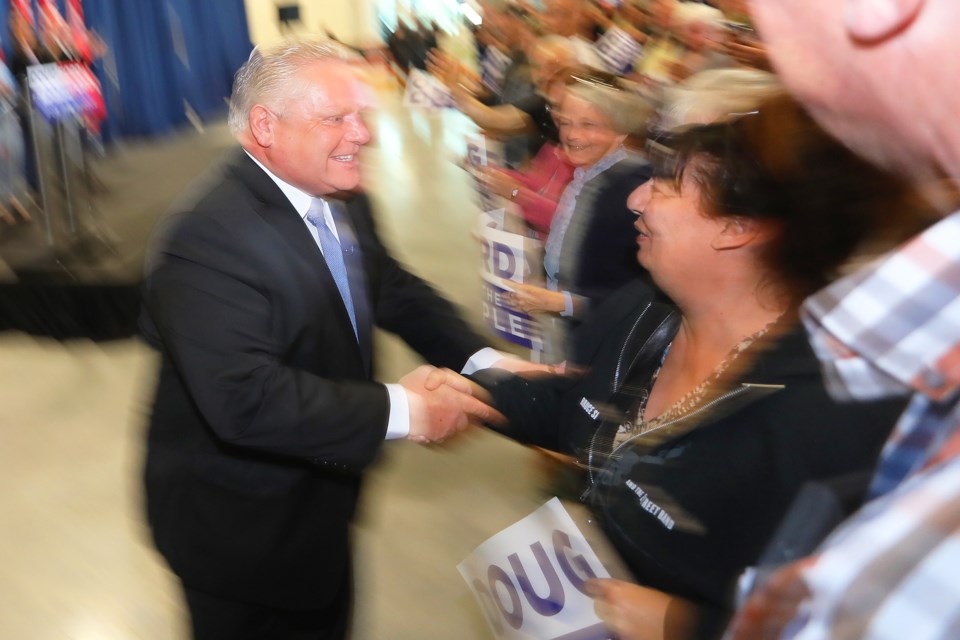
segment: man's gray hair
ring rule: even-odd
[[[667,91],[662,109],[660,127],[668,131],[694,125],[707,124],[733,118],[756,109],[759,104],[784,91],[779,79],[771,73],[755,69],[729,68],[704,71],[696,74]]]
[[[268,106],[275,112],[280,114],[286,101],[296,97],[298,88],[294,81],[296,74],[304,67],[317,61],[328,60],[352,61],[359,57],[353,52],[332,40],[286,40],[264,47],[255,47],[248,59],[236,72],[229,106],[228,125],[235,137],[247,131],[250,111],[256,103]]]
[[[689,2],[684,2],[677,5],[673,15],[672,21],[674,28],[686,27],[695,24],[701,24],[709,28],[720,31],[724,30],[726,26],[725,16],[721,10],[704,4]]]
[[[541,50],[549,53],[552,57],[556,58],[557,64],[561,67],[571,66],[577,64],[577,53],[575,47],[569,38],[552,34],[537,38],[534,45]]]

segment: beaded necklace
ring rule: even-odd
[[[643,416],[653,387],[659,375],[673,342],[668,344],[664,350],[660,363],[649,382],[640,392],[640,397],[636,409],[629,414],[628,419],[619,426],[614,442],[614,448],[631,438],[643,434],[691,412],[709,399],[718,395],[718,383],[734,361],[754,343],[768,333],[771,327],[779,320],[779,316],[754,333],[745,337],[734,346],[706,379],[682,396],[677,401],[661,414],[649,420],[644,420]]]

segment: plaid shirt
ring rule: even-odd
[[[960,215],[958,211],[878,263],[825,289],[806,302],[803,315],[815,349],[822,361],[829,390],[836,398],[858,400],[914,393],[911,401],[885,447],[871,489],[875,499],[841,526],[823,545],[815,562],[803,576],[813,595],[785,635],[800,640],[879,638],[923,640],[960,638],[960,581],[955,578],[960,565],[960,455],[931,463],[931,457],[960,427]]]
[[[960,211],[934,226],[881,262],[838,282],[807,300],[803,317],[811,336],[811,341],[823,365],[826,384],[835,398],[863,400],[917,392],[884,449],[871,492],[874,497],[892,489],[923,463],[957,425],[948,417],[960,390]]]
[[[804,579],[814,596],[805,605],[797,621],[803,621],[784,635],[795,640],[904,640],[955,640],[960,637],[960,583],[956,576],[960,563],[960,456],[915,475],[895,490],[871,502],[831,536],[822,548],[815,564],[805,572]]]

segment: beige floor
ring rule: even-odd
[[[0,640],[152,640],[185,638],[183,609],[173,580],[150,546],[143,523],[138,475],[145,413],[156,364],[153,355],[135,340],[99,345],[82,342],[62,344],[11,334],[0,335],[0,517]],[[355,639],[479,639],[491,637],[454,565],[485,538],[534,509],[544,498],[537,486],[533,453],[488,433],[475,432],[443,449],[424,449],[405,443],[388,443],[381,462],[369,476],[365,500],[356,527],[358,575]],[[479,314],[478,250],[468,232],[476,212],[464,174],[449,161],[461,148],[465,124],[457,115],[408,114],[395,106],[386,109],[377,125],[377,143],[367,157],[383,233],[401,258],[462,306],[474,321]],[[414,355],[388,336],[380,341],[380,378],[390,382],[417,363]]]

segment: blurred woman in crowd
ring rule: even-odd
[[[545,245],[544,263],[546,287],[518,284],[506,300],[515,308],[525,313],[541,314],[542,324],[549,327],[549,349],[545,349],[546,362],[563,361],[567,330],[578,322],[591,307],[599,303],[619,287],[643,274],[634,257],[635,249],[631,236],[633,216],[626,206],[626,198],[635,188],[649,179],[650,167],[643,157],[629,150],[625,143],[631,135],[643,133],[652,110],[644,99],[622,88],[617,77],[603,72],[592,71],[569,78],[557,118],[562,146],[570,163],[576,167],[573,178],[560,197]]]
[[[516,204],[532,236],[542,241],[547,237],[559,198],[573,177],[574,167],[569,161],[558,141],[545,141],[525,171],[520,171],[491,167],[482,168],[480,176],[488,190]],[[548,81],[545,93],[549,112],[553,118],[557,118],[567,82],[577,71],[563,68]]]
[[[670,77],[672,81],[679,82],[700,71],[735,66],[734,60],[725,54],[725,47],[727,36],[727,27],[723,13],[718,9],[707,5],[687,2],[679,5],[674,14],[674,29],[683,48],[671,68]]]
[[[517,440],[569,454],[587,473],[585,499],[638,582],[591,581],[598,613],[621,640],[714,636],[730,610],[735,577],[757,560],[799,488],[806,482],[870,469],[901,408],[891,403],[838,404],[827,395],[819,368],[798,321],[799,302],[822,285],[878,225],[882,211],[903,201],[902,183],[871,168],[825,135],[790,101],[780,99],[732,122],[695,127],[675,137],[655,159],[655,178],[629,195],[637,228],[624,232],[637,244],[637,257],[663,293],[638,280],[617,292],[578,330],[569,367],[583,374],[529,378],[483,371],[474,376],[511,423],[502,432]]]
[[[545,142],[557,142],[558,135],[552,112],[548,109],[547,90],[548,82],[558,71],[576,65],[576,54],[567,39],[551,36],[537,39],[529,48],[530,78],[537,92],[520,96],[515,102],[491,106],[483,104],[476,96],[476,79],[452,57],[437,53],[430,57],[430,71],[448,87],[460,110],[490,135],[509,137],[530,134],[534,139],[529,151],[534,155]]]

